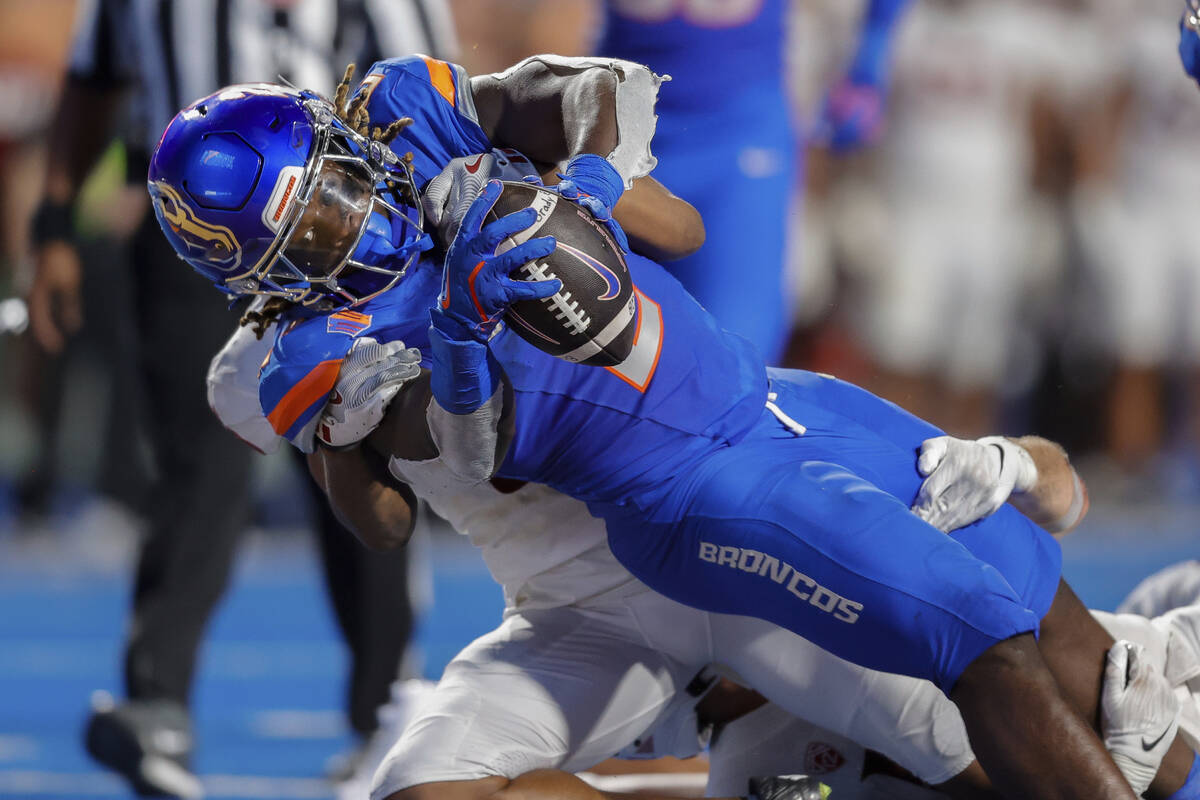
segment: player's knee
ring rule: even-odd
[[[473,780],[436,782],[415,785],[398,791],[386,796],[383,800],[488,800],[509,785],[510,781],[504,777],[496,776]]]

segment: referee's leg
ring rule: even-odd
[[[347,690],[347,708],[351,727],[361,737],[369,736],[377,727],[376,710],[389,699],[390,686],[396,678],[413,630],[414,615],[409,589],[407,548],[402,548],[389,552],[370,551],[336,519],[323,492],[312,482],[306,464],[300,463],[313,498],[315,522],[326,585],[339,627],[351,654],[351,668]]]
[[[247,519],[251,449],[222,427],[207,405],[204,380],[208,363],[236,322],[223,300],[203,279],[173,264],[175,257],[150,216],[135,239],[133,252],[142,375],[146,391],[145,411],[156,473],[148,504],[149,530],[140,550],[133,599],[133,618],[126,650],[125,675],[130,699],[170,699],[187,706],[198,644],[213,610],[226,585],[236,544]]]

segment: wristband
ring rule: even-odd
[[[39,246],[52,241],[60,241],[69,242],[73,240],[74,234],[73,205],[44,200],[36,210],[31,221],[31,240],[33,244]]]
[[[579,154],[570,159],[564,171],[564,176],[573,182],[580,192],[596,198],[601,201],[610,212],[614,208],[624,191],[624,182],[617,170],[603,157],[593,154]]]
[[[430,337],[430,353],[432,361],[431,380],[432,393],[439,406],[453,414],[468,414],[476,410],[493,396],[499,384],[499,367],[485,344],[472,338],[462,339],[454,329],[461,326],[457,322],[434,312],[431,316]]]
[[[1071,503],[1067,511],[1057,519],[1043,526],[1049,533],[1057,533],[1068,530],[1078,523],[1082,515],[1086,493],[1078,474],[1072,468],[1073,485],[1073,494]]]

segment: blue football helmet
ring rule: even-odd
[[[228,87],[185,108],[169,124],[152,156],[147,183],[159,225],[180,257],[228,295],[273,295],[314,308],[333,309],[357,305],[393,287],[431,241],[422,231],[423,217],[410,165],[381,142],[370,140],[344,125],[330,102],[314,93],[271,84],[248,84]]]

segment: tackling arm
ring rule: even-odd
[[[1041,437],[1028,436],[1017,439],[995,436],[974,440],[963,440],[948,436],[940,436],[924,441],[917,464],[920,473],[926,476],[913,507],[914,513],[941,530],[948,531],[966,526],[996,511],[1006,502],[1009,502],[1051,533],[1063,534],[1075,528],[1087,511],[1088,501],[1086,489],[1060,446]]]
[[[405,545],[411,536],[415,521],[415,497],[409,488],[392,478],[382,458],[369,448],[355,447],[340,451],[321,447],[306,457],[313,478],[326,494],[336,516],[364,545],[373,550],[386,551]]]
[[[1087,513],[1089,502],[1086,486],[1071,465],[1066,451],[1058,444],[1038,436],[1025,436],[1011,440],[1029,454],[1037,469],[1037,480],[1032,489],[1024,492],[1013,492],[1008,501],[1037,523],[1051,532],[1060,535],[1074,530]]]
[[[599,62],[535,56],[519,63],[505,72],[472,78],[472,89],[481,127],[495,144],[514,146],[531,159],[556,164],[578,154],[589,153],[608,157],[618,146],[616,91],[617,77],[613,70],[599,66]]]
[[[623,194],[613,212],[614,217],[624,230],[634,251],[657,261],[670,261],[683,258],[697,251],[704,243],[706,234],[704,224],[700,214],[690,203],[676,196],[650,175],[635,180],[631,189]]]

